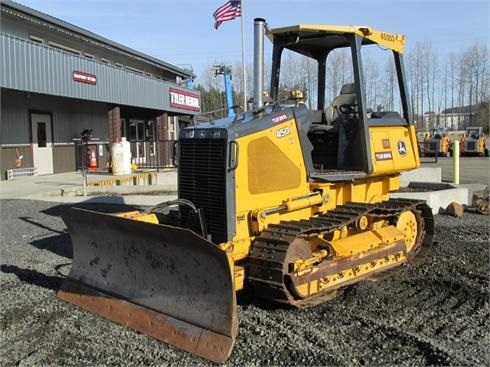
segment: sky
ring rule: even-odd
[[[190,66],[199,79],[214,64],[228,64],[235,65],[241,62],[242,49],[241,18],[225,22],[215,31],[212,13],[227,0],[17,0],[16,2],[47,14],[116,42],[174,65],[186,68]],[[478,42],[489,46],[490,30],[490,0],[363,0],[243,0],[243,23],[245,39],[245,56],[247,65],[253,63],[253,19],[259,17],[266,20],[270,28],[301,24],[364,25],[380,30],[407,35],[406,51],[420,43],[430,42],[440,57],[464,50]],[[266,46],[266,53],[271,49]]]

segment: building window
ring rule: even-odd
[[[78,50],[73,48],[60,44],[50,41],[49,40],[49,45],[54,48],[68,52],[76,55],[80,55],[82,53]]]
[[[138,69],[128,66],[126,66],[125,69],[126,69],[133,72],[140,74],[144,74],[144,72],[142,70]]]
[[[128,129],[129,136],[129,140],[132,141],[143,141],[144,139],[144,121],[142,120],[129,120]]]
[[[145,140],[150,142],[149,145],[149,154],[153,156],[156,155],[156,146],[154,142],[156,141],[155,134],[156,136],[156,125],[154,120],[148,120],[145,125]]]
[[[145,131],[145,140],[150,141],[154,141],[155,139],[155,130],[156,132],[155,126],[155,122],[152,120],[150,120],[146,122]]]
[[[44,122],[38,122],[37,125],[37,135],[38,147],[47,147],[47,140],[46,123]]]
[[[44,39],[40,38],[36,36],[31,35],[30,38],[30,40],[36,43],[42,44],[44,43]]]
[[[104,58],[101,58],[100,60],[102,63],[109,64],[109,60]]]
[[[89,59],[94,59],[94,55],[87,53],[85,53],[84,56]]]

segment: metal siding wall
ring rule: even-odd
[[[21,156],[23,156],[22,161],[22,167],[33,167],[33,159],[32,148],[29,146],[19,146],[17,147],[0,147],[0,159],[1,175],[1,180],[5,180],[6,170],[11,169],[17,168],[15,164],[17,157],[17,153]]]
[[[59,131],[59,142],[65,137],[69,136],[71,138],[79,138],[81,131],[87,128],[93,130],[93,137],[103,140],[107,140],[108,132],[107,111],[107,107],[105,103],[98,103],[98,104],[88,101],[74,101],[71,106],[66,106],[63,110],[63,116],[59,116],[57,112],[54,119],[61,122],[64,129]],[[58,138],[58,137],[55,131],[55,138]]]
[[[0,144],[29,144],[30,131],[27,102],[24,93],[13,91],[1,90],[1,106],[0,115],[2,130],[1,128]]]
[[[62,144],[73,143],[73,138],[79,138],[82,130],[86,128],[93,129],[93,136],[106,141],[108,132],[107,117],[107,105],[104,103],[100,103],[48,96],[33,93],[29,95],[27,93],[13,90],[2,90],[1,102],[2,104],[1,115],[2,125],[1,144],[29,144],[30,131],[29,110],[34,110],[52,114],[53,140],[54,144]]]
[[[53,163],[54,173],[68,172],[72,171],[76,171],[77,167],[76,168],[75,149],[75,145],[71,145],[67,146],[55,146],[53,150]]]
[[[1,87],[27,91],[44,94],[54,95],[133,106],[170,111],[176,110],[169,107],[169,87],[176,87],[176,85],[127,71],[111,65],[104,64],[43,45],[37,44],[7,35],[2,33],[1,38],[2,65],[0,65]],[[73,81],[73,71],[78,71],[95,75],[97,79],[97,86]]]

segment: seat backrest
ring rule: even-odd
[[[339,109],[341,105],[345,104],[352,105],[356,104],[356,98],[355,83],[349,83],[343,85],[341,89],[340,94],[334,98],[332,102],[325,110],[325,117],[328,124],[334,124],[341,121],[336,121],[343,117],[339,117]]]
[[[313,110],[309,109],[308,112],[308,116],[312,123],[313,124],[325,124],[326,121],[325,120],[324,111],[322,110]]]

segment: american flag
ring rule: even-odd
[[[213,14],[215,21],[214,27],[216,29],[225,21],[233,20],[237,17],[241,16],[241,0],[230,0],[217,9]]]

